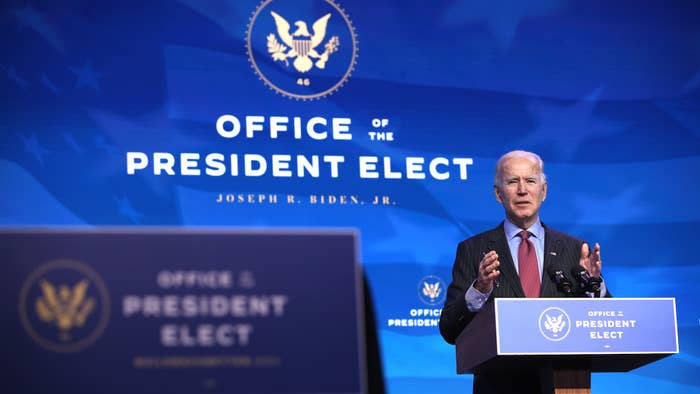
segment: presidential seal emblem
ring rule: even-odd
[[[290,98],[305,100],[318,99],[333,93],[345,83],[354,69],[358,51],[358,44],[353,26],[344,10],[331,0],[266,0],[260,4],[251,17],[248,25],[246,45],[250,63],[257,76],[269,87],[276,92]]]
[[[428,305],[433,306],[444,303],[446,293],[446,286],[444,281],[440,278],[432,274],[421,279],[418,284],[418,294],[421,301]]]
[[[106,328],[110,313],[110,304],[108,291],[101,277],[91,268],[85,264],[74,260],[54,260],[42,265],[28,276],[21,289],[19,299],[19,312],[21,324],[30,337],[38,344],[48,350],[56,352],[76,352],[84,349],[94,343]]]
[[[569,316],[563,309],[556,307],[551,307],[544,310],[540,315],[538,325],[539,323],[539,329],[542,335],[547,339],[551,341],[560,341],[567,337],[571,329],[571,322]]]

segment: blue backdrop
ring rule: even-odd
[[[139,226],[356,227],[361,233],[361,259],[374,296],[383,366],[389,393],[434,391],[462,393],[471,385],[471,377],[455,375],[454,352],[434,328],[444,292],[423,292],[426,282],[445,290],[458,241],[495,226],[504,216],[492,193],[493,168],[499,155],[517,147],[538,152],[545,160],[550,189],[540,215],[552,227],[602,245],[605,281],[616,296],[677,297],[681,354],[629,373],[593,376],[595,392],[695,392],[700,388],[700,314],[698,310],[700,271],[694,242],[700,229],[699,186],[693,180],[700,166],[700,9],[696,1],[636,1],[598,2],[568,0],[467,0],[403,2],[396,0],[296,1],[208,0],[95,2],[4,1],[1,7],[1,59],[0,223],[5,226]]]

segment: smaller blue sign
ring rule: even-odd
[[[678,353],[677,327],[675,298],[585,298],[567,299],[551,298],[535,299],[513,298],[500,298],[495,300],[498,355],[593,354]]]

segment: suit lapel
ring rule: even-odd
[[[500,281],[502,286],[508,286],[511,291],[507,293],[513,294],[514,297],[525,297],[525,295],[516,270],[514,264],[506,238],[503,221],[500,226],[495,229],[491,233],[489,242],[495,245],[494,249],[495,249],[499,257],[501,273]]]
[[[556,234],[551,231],[542,223],[545,230],[543,270],[541,280],[541,286],[540,297],[554,296],[558,295],[558,291],[553,281],[549,277],[548,273],[551,266],[555,265],[562,258],[561,241]]]

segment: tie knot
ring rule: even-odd
[[[527,240],[530,236],[531,235],[529,231],[523,230],[518,234],[523,240]]]

